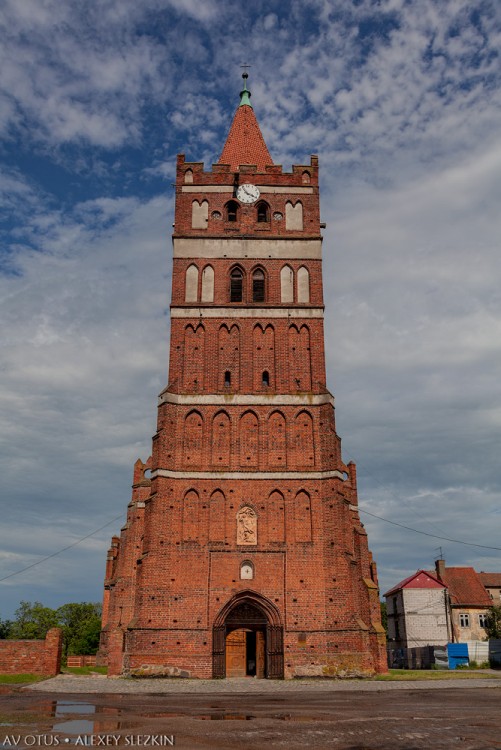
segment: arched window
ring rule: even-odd
[[[203,269],[202,275],[201,296],[201,302],[214,302],[214,269],[209,265]]]
[[[267,203],[261,200],[256,206],[257,210],[257,223],[267,222],[271,221],[270,220],[270,216],[269,207]]]
[[[298,269],[297,276],[297,299],[299,303],[310,303],[310,288],[309,274],[308,269],[303,266]]]
[[[229,371],[225,371],[224,378],[224,386],[226,387],[230,387],[231,385],[231,372]]]
[[[252,278],[253,286],[253,302],[265,302],[265,277],[264,273],[261,269],[257,269],[253,274]]]
[[[281,303],[291,303],[294,301],[293,284],[294,278],[294,274],[293,269],[287,265],[282,268],[280,273],[281,289]]]
[[[241,302],[243,298],[243,274],[242,270],[238,268],[234,268],[231,272],[230,277],[230,302]]]
[[[197,265],[192,264],[186,269],[185,282],[185,301],[190,302],[197,301],[198,297],[198,285],[199,271]]]
[[[199,203],[196,199],[192,203],[192,228],[199,229],[207,229],[208,225],[208,211],[209,205],[207,200],[204,200]]]
[[[226,205],[226,220],[229,222],[236,222],[238,217],[238,202],[231,200]]]
[[[286,201],[286,230],[303,230],[303,207],[301,202],[299,200],[294,206],[291,201]]]
[[[262,375],[262,385],[266,387],[267,387],[270,385],[270,381],[269,372],[265,370]]]

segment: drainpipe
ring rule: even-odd
[[[451,599],[447,589],[444,589],[444,595],[446,618],[448,637],[450,636],[450,642],[454,644],[455,640],[453,623],[452,612]]]
[[[444,602],[446,622],[447,634],[447,638],[448,642],[453,642],[452,639],[450,615],[450,606],[448,594],[448,590],[446,588],[443,590],[444,594]]]

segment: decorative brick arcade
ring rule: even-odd
[[[244,74],[244,89],[219,162],[206,172],[202,163],[177,159],[169,382],[159,398],[158,427],[150,460],[135,463],[132,498],[120,537],[113,537],[106,570],[101,658],[109,663],[109,674],[165,674],[205,678],[230,676],[283,677],[373,673],[386,670],[385,637],[381,626],[376,568],[368,549],[367,536],[358,516],[355,464],[344,465],[334,419],[334,399],[325,386],[321,238],[317,157],[287,173],[272,162],[252,108]]]

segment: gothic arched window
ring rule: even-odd
[[[231,200],[226,204],[226,220],[229,222],[236,222],[238,217],[238,202]]]
[[[270,220],[270,216],[269,207],[267,203],[261,200],[256,206],[257,210],[257,223],[267,222],[271,221]]]
[[[239,268],[233,268],[230,274],[230,302],[241,302],[243,299],[243,271]]]
[[[253,274],[252,278],[253,294],[253,302],[265,302],[265,277],[264,273],[262,269],[257,269]]]

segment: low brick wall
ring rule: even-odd
[[[62,642],[62,632],[60,628],[53,628],[48,631],[45,640],[0,640],[0,673],[9,674],[20,674],[27,673],[48,676],[54,676],[60,673]]]

